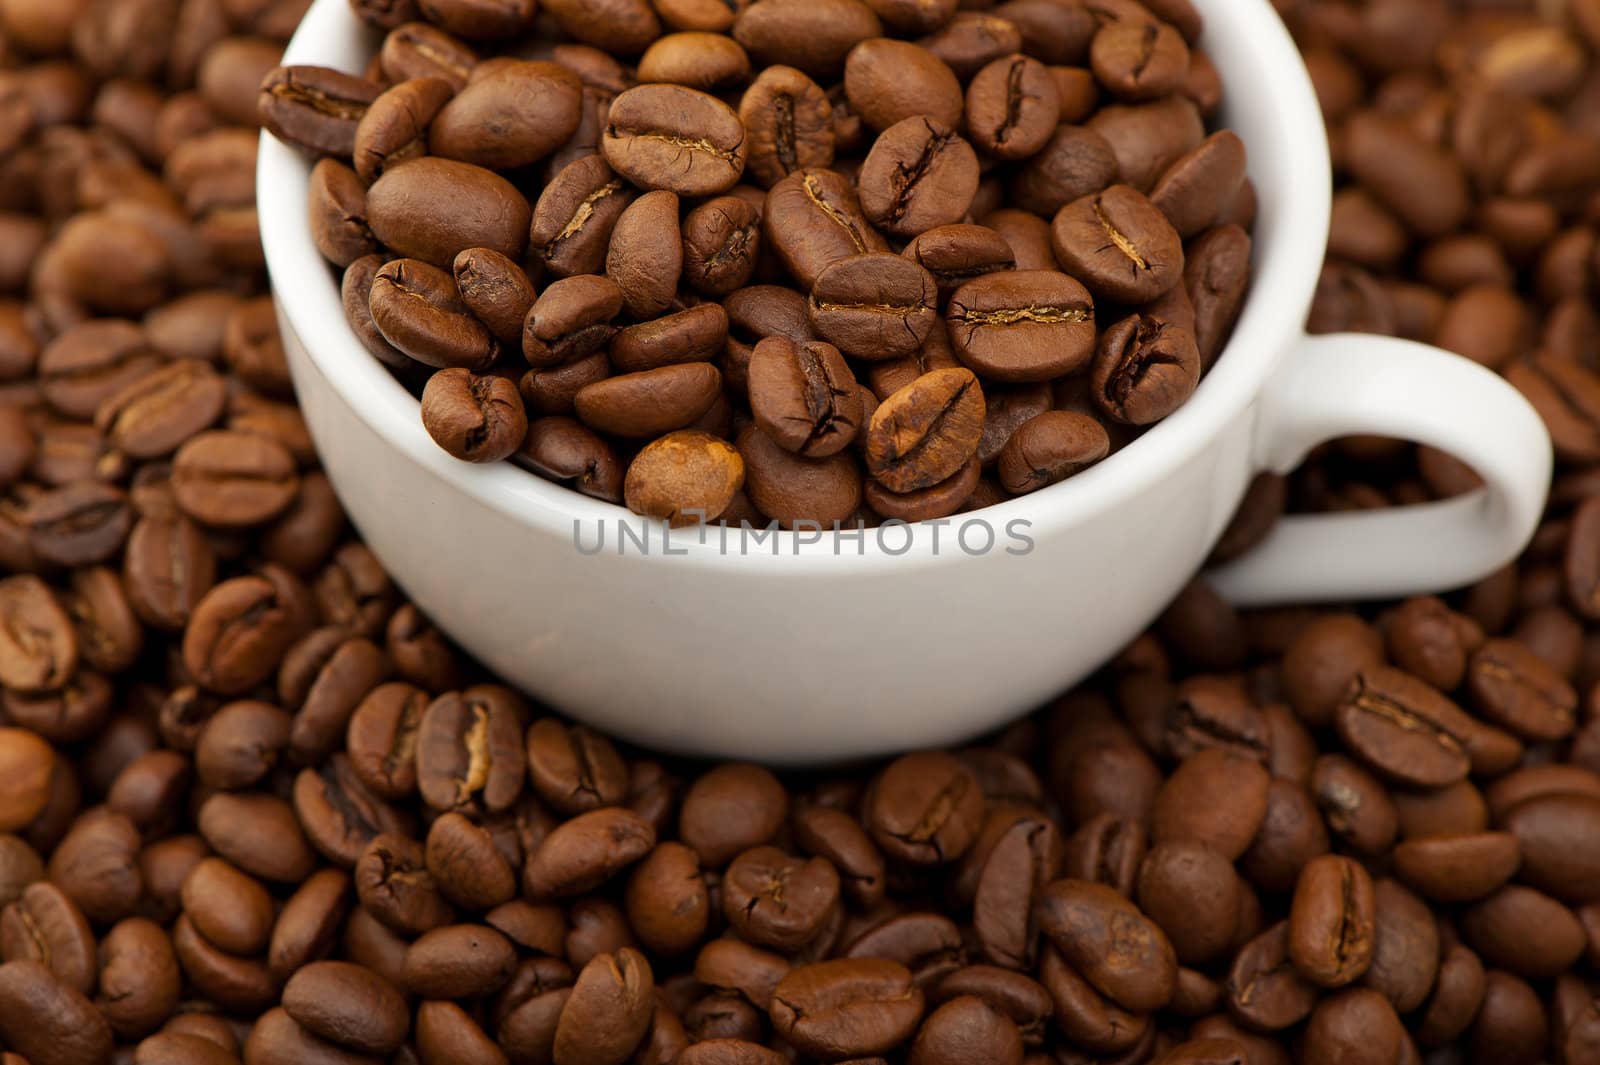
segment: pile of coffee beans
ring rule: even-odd
[[[356,1],[355,10],[386,35],[364,76],[305,66],[280,68],[262,85],[260,117],[277,136],[319,157],[310,182],[310,225],[320,252],[341,271],[345,313],[367,349],[419,393],[423,426],[448,453],[470,462],[516,461],[539,475],[674,525],[705,521],[857,523],[938,518],[1037,490],[1096,463],[1184,404],[1227,340],[1247,286],[1254,198],[1239,137],[1206,128],[1222,100],[1221,80],[1197,42],[1202,21],[1188,0],[1021,0],[959,12],[957,0],[500,0]]]
[[[1083,688],[979,744],[830,773],[777,775],[756,765],[682,763],[624,747],[525,702],[452,647],[350,533],[292,403],[254,227],[255,101],[305,0],[0,0],[0,1061],[7,1065],[672,1065],[968,1065],[1592,1065],[1600,1055],[1600,455],[1577,446],[1594,415],[1597,189],[1573,138],[1595,137],[1600,21],[1589,6],[1454,11],[1423,0],[1307,4],[1288,13],[1324,86],[1344,83],[1349,116],[1367,114],[1453,159],[1467,92],[1486,79],[1529,119],[1504,181],[1548,143],[1566,143],[1560,186],[1515,192],[1472,184],[1457,247],[1499,247],[1526,344],[1501,364],[1512,379],[1540,380],[1562,463],[1547,522],[1517,565],[1447,599],[1237,613],[1199,581]],[[1347,441],[1274,490],[1259,490],[1222,549],[1237,550],[1267,526],[1285,494],[1298,506],[1371,505],[1441,493],[1438,461],[1381,441]],[[1378,328],[1384,321],[1330,317],[1340,306],[1483,305],[1449,289],[1431,236],[1410,231],[1381,269],[1332,258],[1317,322]],[[460,33],[502,24],[517,4],[422,2]],[[1005,21],[1047,27],[1087,12],[1074,0],[1010,0]],[[1516,252],[1484,218],[1554,217],[1547,238]],[[1419,170],[1348,185],[1391,217]],[[662,17],[726,18],[722,1],[656,0]],[[928,5],[874,0],[884,21],[914,18]],[[303,72],[279,77],[288,96],[324,91]],[[557,11],[624,7],[546,0]]]

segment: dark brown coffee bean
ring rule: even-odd
[[[663,842],[632,871],[626,888],[625,903],[630,925],[646,948],[665,955],[680,954],[696,946],[705,935],[710,916],[709,898],[698,857],[693,850],[679,843]]]
[[[1042,381],[1062,376],[1084,365],[1094,353],[1093,304],[1087,291],[1069,276],[1054,271],[1023,271],[991,273],[960,286],[951,297],[946,316],[954,349],[962,362],[984,377],[1007,382]]]
[[[797,170],[828,167],[833,164],[835,143],[832,108],[823,90],[805,74],[789,66],[775,65],[761,71],[741,98],[738,112],[749,142],[747,169],[757,182],[768,188]]]
[[[1577,793],[1551,793],[1533,797],[1517,804],[1499,819],[1505,830],[1515,836],[1520,846],[1521,864],[1519,878],[1562,899],[1577,902],[1591,900],[1594,895],[1589,867],[1591,863],[1589,852],[1576,842],[1584,835],[1600,813],[1600,803],[1590,796]]]
[[[536,419],[531,423],[515,458],[541,476],[559,483],[567,483],[584,494],[612,502],[622,502],[624,470],[612,447],[597,434],[572,418],[555,416]]]
[[[79,645],[69,618],[48,586],[32,575],[15,575],[0,582],[0,673],[0,680],[7,688],[28,692],[58,688],[72,676],[79,654]]]
[[[1401,782],[1421,786],[1441,787],[1465,777],[1471,766],[1467,735],[1474,723],[1448,699],[1421,682],[1397,670],[1382,668],[1362,672],[1336,713],[1335,721],[1341,736],[1353,751],[1375,768]]]
[[[1005,160],[1026,160],[1041,150],[1055,132],[1060,116],[1060,100],[1055,80],[1044,65],[1036,60],[1019,54],[1013,54],[990,62],[973,76],[966,90],[966,114],[967,128],[977,147],[988,155]]]
[[[357,863],[354,872],[354,883],[364,911],[401,935],[418,935],[451,921],[452,912],[426,867],[423,846],[412,839],[395,835],[381,835],[373,839]],[[392,976],[398,981],[400,975],[398,962]],[[363,960],[352,951],[352,960]]]
[[[524,886],[536,898],[565,897],[583,893],[604,882],[648,853],[655,845],[655,834],[649,823],[627,809],[611,807],[590,811],[564,823],[550,834],[543,845],[530,856],[524,872]]]
[[[450,273],[415,259],[399,259],[385,264],[374,274],[369,297],[370,317],[388,343],[423,365],[483,370],[500,356],[500,347],[483,323],[471,313]]]
[[[1037,153],[1019,166],[1009,185],[1010,196],[1018,208],[1052,219],[1060,209],[1082,197],[1102,191],[1116,182],[1119,175],[1118,162],[1111,145],[1100,134],[1081,126],[1064,124],[1055,128],[1051,136]]]
[[[864,161],[858,179],[863,213],[874,225],[894,235],[909,238],[936,227],[960,221],[972,203],[979,177],[978,161],[971,147],[949,126],[925,117],[910,117],[884,130]]]
[[[1053,947],[1046,947],[1038,973],[1054,1004],[1056,1025],[1072,1044],[1100,1053],[1127,1052],[1148,1041],[1151,1028],[1149,1016],[1131,1013],[1106,998],[1061,958],[1061,953]]]
[[[1047,411],[1020,425],[1007,442],[999,457],[999,475],[1001,483],[1008,491],[1018,494],[1034,491],[1071,476],[1104,457],[1109,451],[1109,439],[1103,427],[1094,418],[1068,411]]]
[[[902,757],[885,769],[875,784],[863,819],[876,844],[890,857],[922,866],[957,860],[975,840],[982,817],[982,791],[976,779],[966,767],[948,755],[926,752]]]
[[[1484,832],[1467,835],[1431,837],[1406,841],[1395,847],[1394,858],[1396,871],[1405,881],[1431,900],[1446,902],[1470,901],[1487,895],[1505,884],[1516,871],[1521,855],[1517,837],[1505,833]]]
[[[453,160],[425,157],[382,174],[367,192],[368,221],[379,240],[392,251],[448,271],[459,252],[476,247],[490,248],[516,261],[526,249],[532,213],[525,198],[507,180],[488,170]]]
[[[839,260],[862,253],[889,250],[884,237],[868,222],[851,182],[833,170],[808,168],[794,171],[769,189],[763,216],[763,235],[791,275],[808,291],[826,267]]]
[[[183,640],[183,661],[190,672],[203,686],[222,695],[235,695],[250,689],[270,675],[284,651],[298,634],[296,622],[278,587],[264,577],[238,577],[211,588],[195,607]]]
[[[369,185],[387,169],[409,160],[427,155],[429,151],[428,133],[430,125],[455,93],[456,86],[442,77],[418,77],[398,82],[373,100],[358,124],[352,144],[352,155],[355,172]]]
[[[961,83],[943,62],[919,45],[886,37],[872,37],[851,48],[846,58],[843,81],[844,96],[855,115],[872,130],[882,132],[908,117],[925,116],[946,127],[960,127],[964,104]]]
[[[1558,740],[1569,734],[1574,727],[1577,697],[1572,688],[1558,672],[1531,650],[1510,640],[1489,640],[1473,654],[1467,673],[1468,689],[1474,705],[1484,717],[1529,740]]]
[[[95,425],[119,449],[136,459],[150,459],[169,454],[190,438],[212,425],[223,413],[226,389],[223,379],[203,361],[183,359],[142,376],[102,401],[95,413]]]
[[[748,370],[751,409],[758,425],[776,444],[807,457],[822,457],[841,451],[855,439],[862,420],[855,378],[835,347],[824,342],[797,342],[775,335],[757,343]]]
[[[947,297],[970,281],[991,273],[1012,270],[1016,264],[1009,245],[999,233],[986,227],[967,224],[955,224],[926,231],[908,243],[903,253],[933,275],[941,297]]]
[[[1400,119],[1365,110],[1348,118],[1344,128],[1346,163],[1363,187],[1398,215],[1415,234],[1424,237],[1439,236],[1455,228],[1469,207],[1466,183],[1458,160],[1424,141]],[[1427,188],[1427,195],[1417,194]]]
[[[683,254],[679,225],[679,202],[676,193],[657,189],[633,201],[618,218],[606,256],[606,274],[621,288],[625,308],[635,319],[647,319],[663,313],[672,305],[682,270]]]
[[[750,203],[736,196],[724,196],[712,199],[690,210],[682,223],[682,259],[683,281],[698,293],[709,298],[720,298],[747,284],[754,271],[760,246],[760,214]]]
[[[871,360],[909,354],[920,347],[937,320],[937,290],[932,276],[912,260],[886,252],[859,254],[836,261],[820,272],[813,285],[808,310],[814,329],[846,353]]]
[[[604,265],[609,240],[618,219],[635,194],[609,167],[602,156],[592,154],[568,164],[546,186],[533,211],[530,239],[531,251],[553,273],[560,277],[600,272]]]
[[[726,311],[716,303],[704,303],[675,313],[621,329],[613,336],[609,349],[611,368],[622,373],[638,372],[676,363],[716,360],[727,345],[728,321]]]
[[[664,366],[657,369],[616,376],[584,387],[575,398],[575,409],[580,420],[598,431],[634,438],[651,437],[692,424],[707,411],[721,391],[721,375],[714,365],[696,362]]]
[[[365,186],[354,170],[336,160],[324,158],[313,168],[308,193],[310,223],[314,242],[322,256],[336,266],[343,267],[361,257],[378,251],[378,246],[365,220]]]
[[[288,803],[269,795],[255,792],[218,792],[204,801],[198,815],[198,827],[206,842],[220,855],[250,875],[278,882],[301,882],[315,868],[315,859]]]
[[[1064,847],[1059,830],[1047,820],[1024,817],[1010,826],[989,851],[973,897],[973,927],[986,955],[998,964],[1020,969],[1032,967],[1037,946],[1033,903],[1046,885],[1060,874],[1064,861]]]
[[[508,379],[495,375],[477,375],[462,366],[437,371],[430,377],[421,400],[422,421],[430,436],[455,458],[471,462],[494,462],[507,457],[515,451],[527,432],[527,418],[515,385]]]
[[[1162,97],[1178,88],[1189,68],[1190,55],[1182,37],[1171,25],[1157,21],[1118,20],[1107,22],[1095,35],[1089,49],[1090,65],[1097,79],[1112,95],[1125,100],[1148,100]]]
[[[1135,892],[1137,875],[1146,852],[1146,832],[1138,821],[1120,818],[1111,813],[1100,813],[1083,823],[1066,842],[1063,875],[1076,879],[1101,883],[1130,898]]]
[[[1177,964],[1172,945],[1162,931],[1121,894],[1101,884],[1067,879],[1054,882],[1045,889],[1035,907],[1040,929],[1078,973],[1100,992],[1124,1008],[1140,1012],[1161,1008],[1169,1002],[1176,986]]]
[[[1320,987],[1339,987],[1359,979],[1371,964],[1374,942],[1375,901],[1371,879],[1364,867],[1352,859],[1334,855],[1325,855],[1311,860],[1300,873],[1289,922],[1289,954],[1299,974]]]
[[[574,73],[552,62],[498,59],[477,67],[466,85],[439,110],[428,130],[428,149],[435,155],[494,170],[505,170],[532,165],[560,147],[578,127],[582,102],[581,83]]]
[[[316,153],[348,158],[352,153],[357,126],[368,107],[379,95],[378,87],[365,80],[323,67],[289,66],[275,69],[261,85],[258,108],[259,118],[269,131],[286,142]]]
[[[179,449],[173,460],[172,484],[177,503],[187,515],[204,524],[224,528],[250,527],[268,521],[288,507],[300,489],[294,460],[280,444],[259,435],[219,430],[194,435]]]
[[[1303,1057],[1308,1065],[1332,1065],[1337,1062],[1379,1063],[1400,1060],[1400,1046],[1406,1037],[1405,1029],[1390,1003],[1376,992],[1364,989],[1350,989],[1323,1000],[1313,1012],[1307,1027],[1307,1052]]]
[[[37,369],[44,398],[55,408],[69,418],[90,421],[100,404],[157,367],[159,363],[143,331],[132,323],[114,319],[86,321],[73,325],[55,337],[39,354]]]
[[[42,879],[45,871],[41,868],[38,873],[41,879],[25,887],[17,898],[0,911],[0,961],[32,960],[42,965],[63,983],[86,995],[94,991],[98,974],[94,935],[82,911],[61,888]]]
[[[1206,748],[1186,759],[1160,789],[1152,817],[1152,833],[1154,840],[1189,839],[1207,843],[1232,860],[1243,854],[1265,818],[1270,781],[1268,771],[1257,761],[1221,748]]]
[[[1230,1009],[1253,1027],[1268,1031],[1277,1031],[1298,1023],[1310,1014],[1317,1002],[1317,989],[1300,976],[1293,966],[1289,956],[1288,922],[1283,920],[1245,945],[1235,957],[1226,985]]]
[[[923,994],[911,981],[910,971],[897,963],[874,959],[844,959],[814,963],[795,969],[777,985],[769,1008],[774,1029],[787,1041],[805,1053],[831,1057],[860,1057],[887,1052],[911,1038],[923,1011]]]
[[[1133,315],[1107,329],[1100,340],[1092,371],[1092,396],[1098,409],[1119,422],[1145,426],[1165,417],[1188,399],[1198,384],[1201,370],[1198,348],[1189,330],[1145,315]]]
[[[711,869],[720,869],[745,849],[769,842],[787,819],[789,796],[775,776],[763,767],[741,763],[727,763],[712,768],[697,779],[685,796],[679,818],[678,833],[681,839],[698,853],[703,865]]]
[[[1543,893],[1520,885],[1510,885],[1467,909],[1460,917],[1464,940],[1489,963],[1531,979],[1551,977],[1574,963],[1583,950],[1585,942],[1581,926],[1569,909]]]
[[[1184,251],[1177,234],[1158,209],[1134,189],[1125,185],[1116,185],[1068,204],[1056,217],[1052,229],[1053,248],[1062,265],[1102,298],[1133,304],[1146,303],[1172,288],[1183,277]]]
[[[41,494],[30,502],[22,516],[34,557],[47,565],[81,567],[106,561],[122,546],[132,522],[132,510],[124,493],[112,486],[91,482],[77,482]]]
[[[0,1036],[28,1061],[44,1065],[77,1065],[81,1063],[105,1063],[111,1061],[113,1036],[109,1025],[85,996],[63,983],[36,961],[12,961],[0,966]]]
[[[513,346],[520,344],[524,320],[537,297],[534,286],[520,266],[499,252],[485,248],[466,249],[457,256],[453,264],[454,283],[461,301],[501,344]]]
[[[950,1000],[933,1011],[922,1024],[911,1047],[907,1061],[918,1065],[943,1065],[966,1061],[976,1054],[999,1065],[1020,1065],[1024,1053],[1022,1036],[1013,1020],[979,997],[962,996]]]
[[[882,24],[871,8],[858,0],[825,0],[821,3],[809,4],[794,0],[780,0],[764,9],[754,4],[737,16],[732,29],[733,36],[757,62],[766,65],[781,64],[796,67],[812,77],[827,80],[835,79],[843,71],[846,56],[857,43],[882,35]]]
[[[559,1065],[618,1065],[627,1060],[644,1038],[654,1013],[654,981],[649,962],[637,951],[625,948],[614,954],[600,954],[583,967],[561,1012],[553,1046],[553,1061]]]
[[[297,972],[284,986],[283,1007],[292,1018],[312,1034],[362,1053],[389,1054],[401,1045],[409,1022],[405,1001],[398,990],[373,971],[344,961],[327,961],[310,964]]]
[[[792,954],[811,942],[838,910],[840,879],[832,864],[824,858],[798,859],[774,847],[758,847],[742,853],[725,871],[722,884],[723,909],[730,924],[747,942]]]
[[[748,148],[744,130],[733,110],[712,96],[679,85],[641,85],[619,95],[612,105],[601,147],[607,162],[618,174],[647,189],[666,189],[682,196],[705,196],[723,193],[734,186],[743,172]]]
[[[419,789],[425,801],[436,810],[469,809],[497,812],[511,807],[522,789],[524,766],[521,731],[525,708],[512,692],[496,685],[486,684],[439,696],[425,711],[418,725],[416,756]]]
[[[1172,942],[1178,960],[1185,965],[1201,965],[1221,957],[1236,938],[1242,883],[1224,857],[1198,843],[1167,841],[1150,849],[1140,866],[1136,897],[1141,910],[1159,925]]]

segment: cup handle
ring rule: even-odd
[[[1251,552],[1207,574],[1222,595],[1239,605],[1387,598],[1439,591],[1473,583],[1515,557],[1530,538],[1541,517],[1551,475],[1552,453],[1548,432],[1532,406],[1507,381],[1471,360],[1411,341],[1360,333],[1302,337],[1262,397],[1253,443],[1255,467],[1285,474],[1299,464],[1313,446],[1339,436],[1373,434],[1409,439],[1445,450],[1471,466],[1483,479],[1485,487],[1459,498],[1380,510],[1286,517]]]

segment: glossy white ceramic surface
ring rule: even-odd
[[[1208,23],[1204,43],[1227,84],[1227,122],[1246,142],[1260,203],[1253,288],[1230,344],[1193,399],[1129,448],[1061,485],[938,526],[870,532],[860,541],[777,533],[759,541],[677,530],[665,555],[660,527],[504,464],[480,468],[452,460],[422,429],[416,403],[360,345],[344,323],[335,276],[314,250],[306,224],[307,159],[264,136],[258,192],[266,250],[299,399],[332,482],[361,533],[410,596],[466,649],[547,704],[623,738],[659,749],[796,765],[962,741],[1033,708],[1089,673],[1140,631],[1199,567],[1257,469],[1288,469],[1313,443],[1350,432],[1379,432],[1433,442],[1469,459],[1484,473],[1490,490],[1452,503],[1385,513],[1286,521],[1261,550],[1218,574],[1222,586],[1243,603],[1410,593],[1467,583],[1514,556],[1536,524],[1551,466],[1548,441],[1533,411],[1500,379],[1465,360],[1413,344],[1369,337],[1304,338],[1301,328],[1323,255],[1329,208],[1329,165],[1317,103],[1290,39],[1266,0],[1196,0]],[[361,71],[377,42],[341,0],[316,0],[285,60]],[[995,549],[971,554],[954,540],[959,526],[979,520],[996,532]],[[620,524],[649,541],[650,554],[617,551]],[[588,549],[603,524],[606,550],[588,555],[575,547],[575,522]],[[967,527],[966,549],[982,546],[984,525]]]

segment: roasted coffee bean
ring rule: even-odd
[[[1186,401],[1198,384],[1201,370],[1199,352],[1191,333],[1182,327],[1142,315],[1134,315],[1108,328],[1100,339],[1091,373],[1092,397],[1098,409],[1119,422],[1142,425],[1161,420]]]
[[[189,516],[206,525],[224,528],[248,527],[261,524],[280,514],[292,502],[300,487],[294,460],[280,444],[260,435],[216,429],[190,438],[174,456],[171,482],[178,506]]]
[[[483,64],[439,111],[428,128],[428,150],[435,155],[491,169],[511,169],[532,165],[561,146],[578,127],[582,102],[581,83],[576,74],[553,62],[502,59]]]
[[[423,425],[436,442],[454,457],[468,462],[491,462],[507,457],[517,449],[527,431],[527,419],[515,386],[509,379],[495,375],[478,376],[465,367],[451,367],[437,372],[430,377],[421,401]]]
[[[649,823],[627,809],[610,807],[582,814],[553,831],[541,847],[530,856],[524,872],[524,886],[535,898],[554,898],[581,894],[604,882],[648,853],[655,845],[655,834]]]
[[[628,508],[638,514],[660,519],[675,527],[716,520],[728,507],[744,480],[744,463],[734,446],[712,435],[693,429],[671,432],[646,445],[629,466],[622,489]]]
[[[735,196],[721,196],[702,203],[689,211],[682,223],[682,259],[683,281],[701,295],[711,298],[724,297],[748,283],[755,269],[760,248],[760,213],[747,201]]]
[[[769,842],[783,825],[789,810],[789,796],[777,778],[768,770],[752,764],[730,763],[712,768],[697,779],[685,796],[679,817],[678,832],[683,841],[699,854],[702,864],[708,868],[721,869],[743,850]]]
[[[1055,271],[994,272],[962,285],[951,296],[946,315],[954,350],[963,363],[986,378],[1009,382],[1044,381],[1069,373],[1085,364],[1093,354],[1095,330],[1093,304],[1087,291],[1072,278]]]
[[[1223,857],[1204,845],[1170,840],[1150,849],[1140,866],[1137,890],[1138,906],[1162,928],[1172,942],[1178,960],[1185,965],[1202,965],[1220,956],[1236,939],[1243,884]]]
[[[428,134],[430,125],[455,92],[455,85],[442,77],[415,77],[395,84],[372,101],[357,126],[352,145],[352,158],[355,171],[363,181],[371,184],[388,168],[428,154]]]
[[[486,248],[465,249],[453,262],[453,275],[459,300],[489,329],[491,334],[503,344],[515,346],[520,343],[524,319],[537,297],[534,286],[520,266],[500,253]]]
[[[1026,159],[1039,151],[1055,132],[1060,116],[1060,99],[1055,80],[1043,63],[1026,56],[1014,54],[993,61],[974,74],[966,90],[966,125],[978,148],[993,157],[1006,160]]]
[[[749,147],[737,114],[723,102],[696,90],[669,84],[641,85],[619,95],[612,103],[601,147],[607,163],[622,176],[647,189],[665,189],[681,196],[718,195],[733,187],[742,175]]]
[[[1047,411],[1022,424],[1010,437],[999,455],[999,478],[1006,490],[1016,494],[1033,491],[1070,476],[1104,457],[1109,452],[1109,439],[1104,428],[1091,417],[1068,411]]]
[[[1161,211],[1135,189],[1125,185],[1116,185],[1067,204],[1057,215],[1052,226],[1053,249],[1062,266],[1102,298],[1129,304],[1147,303],[1171,289],[1184,276],[1184,250],[1176,232]]]
[[[184,666],[203,687],[224,696],[241,694],[260,683],[276,668],[277,661],[298,634],[296,620],[279,587],[264,577],[238,577],[213,586],[195,606],[183,638],[182,650]]]
[[[415,259],[400,259],[385,264],[374,274],[369,295],[369,308],[372,320],[387,342],[419,363],[437,368],[459,367],[471,370],[484,370],[500,356],[500,347],[483,323],[470,311],[450,273]]]
[[[1313,859],[1300,871],[1289,921],[1288,941],[1290,957],[1299,973],[1314,984],[1328,988],[1344,986],[1361,977],[1371,963],[1374,946],[1375,901],[1372,882],[1364,867],[1354,860],[1336,855],[1325,855]]]
[[[983,429],[984,413],[981,389],[971,373],[963,369],[948,369],[929,372],[885,399],[874,413],[866,430],[866,465],[874,477],[891,491],[908,492],[931,486],[953,474],[974,455]]]
[[[532,421],[515,457],[543,478],[568,484],[587,495],[613,502],[622,501],[624,470],[613,449],[600,436],[570,417],[546,417]]]
[[[855,378],[835,346],[819,341],[797,343],[783,337],[769,337],[756,344],[748,370],[751,411],[758,425],[776,444],[807,457],[823,457],[841,450],[857,438],[862,419]]]
[[[863,163],[858,178],[862,211],[873,225],[896,236],[909,238],[936,227],[960,221],[974,200],[979,178],[978,160],[972,149],[950,126],[923,115],[903,119],[883,131]]]
[[[365,220],[365,186],[354,170],[335,160],[324,158],[313,168],[308,196],[311,228],[314,241],[323,257],[336,266],[343,267],[363,256],[377,252],[377,244]]]
[[[835,262],[820,272],[812,289],[808,311],[815,330],[847,354],[875,360],[909,354],[921,347],[937,320],[937,292],[932,276],[913,261],[886,252],[858,254]]]
[[[367,191],[367,218],[374,234],[387,248],[406,257],[418,259],[447,271],[459,253],[469,248],[487,248],[518,260],[527,246],[532,212],[522,194],[505,179],[492,172],[468,163],[428,156],[383,173]]]
[[[705,303],[619,330],[613,337],[609,349],[609,365],[618,372],[631,373],[676,363],[714,360],[726,347],[729,321],[726,312],[719,304]]]
[[[836,261],[862,253],[889,250],[886,240],[867,219],[852,184],[833,169],[804,168],[793,171],[769,189],[762,217],[764,239],[797,282],[808,292],[824,269]]]
[[[261,85],[258,109],[260,120],[276,137],[315,153],[348,158],[352,154],[357,127],[367,109],[379,94],[376,86],[365,80],[322,67],[288,66],[275,69]]]
[[[1569,734],[1574,726],[1577,695],[1559,672],[1522,644],[1496,639],[1485,643],[1473,653],[1468,669],[1468,689],[1474,705],[1484,717],[1529,740],[1558,740]]]
[[[82,911],[61,888],[42,879],[44,871],[41,867],[37,872],[41,879],[24,887],[17,898],[0,911],[0,959],[7,961],[31,960],[41,964],[63,983],[86,995],[93,992],[98,975],[94,935]]]
[[[777,65],[764,68],[744,93],[737,112],[749,143],[747,165],[751,176],[764,187],[770,187],[797,170],[831,167],[834,159],[835,142],[833,110],[823,89],[802,72],[787,66]]]
[[[573,400],[578,418],[592,429],[628,438],[650,438],[691,425],[709,410],[721,391],[721,374],[710,363],[690,362],[612,377],[581,388]]]
[[[804,1053],[833,1057],[862,1057],[887,1052],[910,1039],[922,1015],[924,1000],[905,967],[893,962],[871,959],[845,959],[813,963],[793,970],[775,988],[770,1009],[773,1026],[784,1039]]]
[[[111,1060],[113,1035],[109,1025],[85,996],[63,983],[37,962],[24,960],[0,964],[0,1036],[28,1061],[48,1065],[73,1065],[80,1062],[107,1062]]]
[[[1339,706],[1334,719],[1342,737],[1353,751],[1378,770],[1406,784],[1438,787],[1463,779],[1472,765],[1466,737],[1474,724],[1456,705],[1433,689],[1396,669],[1380,668],[1359,673],[1346,700]]]
[[[1049,884],[1034,906],[1040,930],[1079,974],[1099,991],[1125,1009],[1141,1012],[1158,1009],[1169,1003],[1175,988],[1177,965],[1173,947],[1163,932],[1122,895],[1102,884],[1068,879]]]
[[[933,275],[941,297],[946,298],[971,280],[992,273],[1014,269],[1016,262],[1009,245],[999,233],[986,227],[967,224],[956,224],[925,231],[907,244],[903,254],[912,259]]]
[[[541,368],[560,365],[590,354],[604,347],[616,332],[611,322],[622,310],[624,298],[621,288],[609,278],[589,275],[561,279],[549,286],[532,305],[523,323],[522,350],[530,365]]]

